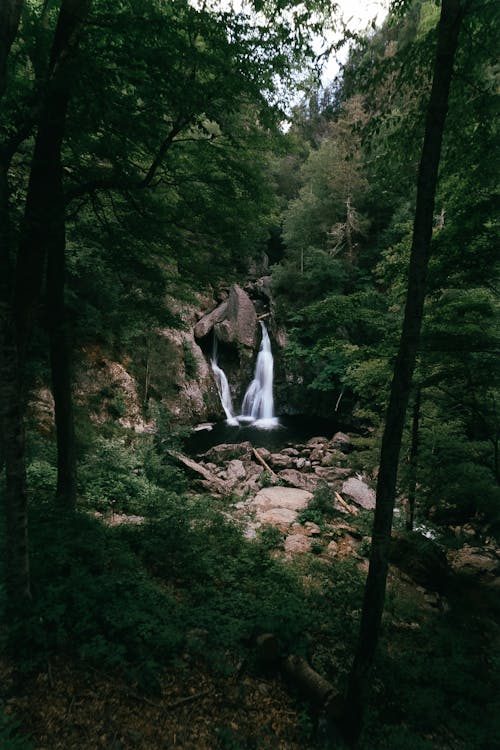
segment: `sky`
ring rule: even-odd
[[[388,12],[389,0],[337,0],[337,5],[347,27],[353,31],[362,31],[371,25],[372,20],[375,20],[378,26],[380,26]],[[334,54],[332,55],[324,67],[322,78],[323,85],[334,79],[338,72],[339,68],[338,62]],[[338,55],[343,63],[347,56],[347,48],[345,48]],[[318,42],[317,52],[321,52],[321,43]],[[331,41],[335,41],[336,37],[332,33]]]

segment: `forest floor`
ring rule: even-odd
[[[24,736],[35,738],[34,747],[38,750],[153,750],[172,748],[187,750],[207,750],[257,747],[261,750],[303,750],[309,746],[300,723],[305,721],[304,715],[279,680],[244,675],[228,678],[212,675],[200,664],[181,665],[165,674],[159,690],[152,695],[145,695],[117,677],[83,669],[81,664],[61,660],[51,665],[50,671],[22,681],[16,688],[16,697],[9,700],[6,707],[7,712],[13,712],[21,724]],[[5,684],[12,680],[12,669],[4,662],[1,666],[1,680]]]

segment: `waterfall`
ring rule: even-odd
[[[229,384],[226,376],[223,370],[217,365],[217,339],[214,331],[213,357],[211,360],[211,366],[215,379],[221,402],[226,415],[227,423],[234,426],[238,425],[238,421],[234,415]]]
[[[213,354],[211,361],[211,365],[222,405],[226,415],[228,425],[236,426],[241,422],[250,422],[261,428],[269,429],[279,425],[278,420],[274,415],[273,382],[273,373],[274,365],[269,336],[266,327],[261,320],[262,340],[256,362],[253,380],[248,387],[243,400],[242,413],[236,417],[233,409],[229,384],[225,372],[217,365],[217,339],[214,332]]]
[[[273,373],[274,365],[269,336],[265,325],[261,320],[262,340],[255,367],[254,377],[245,394],[242,406],[242,413],[238,419],[245,421],[254,421],[259,422],[257,426],[269,428],[277,425],[278,421],[274,415],[273,382]]]

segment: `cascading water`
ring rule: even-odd
[[[246,391],[243,401],[241,415],[235,416],[233,408],[229,384],[225,372],[217,365],[217,340],[214,333],[213,355],[211,361],[211,366],[216,382],[221,402],[226,415],[227,424],[235,426],[242,422],[251,422],[257,427],[269,429],[279,425],[278,419],[274,415],[273,382],[273,373],[274,365],[269,336],[265,325],[260,321],[262,332],[262,341],[258,354],[253,379]]]
[[[223,370],[217,365],[217,340],[214,332],[213,358],[211,360],[211,367],[214,375],[222,406],[225,412],[228,424],[236,426],[239,424],[234,414],[229,384],[226,376]]]
[[[268,428],[277,426],[278,421],[274,414],[273,383],[273,375],[274,365],[269,336],[265,325],[261,320],[262,340],[255,367],[254,377],[245,394],[242,406],[242,413],[238,419],[245,421],[255,421],[257,426]]]
[[[218,366],[216,362],[212,360],[211,365],[213,371],[222,405],[226,414],[228,424],[238,425],[238,421],[234,415],[229,385],[227,378],[223,370]]]

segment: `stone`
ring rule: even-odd
[[[271,454],[269,457],[268,462],[273,469],[284,469],[292,467],[292,461],[291,457],[280,453],[275,454]]]
[[[310,462],[307,459],[303,457],[300,457],[296,459],[295,464],[296,468],[299,470],[305,469],[308,463],[310,466]]]
[[[227,477],[228,481],[232,483],[242,480],[246,478],[246,470],[244,465],[242,461],[238,459],[234,459],[228,462],[226,470]]]
[[[365,482],[358,478],[351,477],[343,483],[342,489],[342,493],[347,496],[355,503],[361,507],[368,510],[372,510],[375,508],[376,498],[375,491],[368,486]]]
[[[276,526],[282,530],[286,530],[297,518],[297,512],[291,509],[283,507],[275,507],[258,513],[258,517],[262,524],[267,524]]]
[[[323,436],[316,436],[318,437],[313,437],[308,440],[306,445],[310,448],[321,447],[328,443],[328,438],[327,438]]]
[[[314,461],[321,462],[324,456],[324,451],[322,447],[317,446],[313,448],[311,452],[309,457],[311,461]]]
[[[336,556],[338,552],[338,543],[334,540],[332,540],[328,545],[326,549],[327,554],[332,556]]]
[[[350,475],[352,470],[346,468],[336,467],[332,467],[316,466],[314,469],[315,474],[322,479],[328,482],[334,482]]]
[[[204,338],[211,331],[215,324],[220,322],[225,318],[227,311],[228,304],[226,300],[219,305],[219,306],[209,313],[201,318],[195,326],[194,329],[194,336],[199,339]]]
[[[284,469],[278,472],[278,475],[280,479],[293,487],[299,488],[310,492],[314,491],[320,479],[313,474],[303,473],[295,469]]]
[[[315,523],[310,521],[308,521],[304,523],[305,534],[308,536],[318,536],[321,534],[321,530],[319,526]]]
[[[235,284],[231,287],[224,318],[220,322],[216,322],[214,326],[218,339],[226,343],[238,343],[251,349],[254,349],[256,344],[257,316],[253,302],[242,288]]]
[[[264,488],[256,495],[251,504],[251,506],[257,510],[265,511],[274,508],[283,508],[295,511],[306,508],[312,497],[311,493],[302,489],[292,488],[287,488],[278,486]]]
[[[352,442],[350,437],[345,433],[338,431],[332,438],[329,443],[330,447],[342,450],[349,451],[352,446]]]
[[[285,455],[293,457],[297,457],[300,455],[298,450],[295,448],[291,447],[287,447],[287,448],[282,449],[281,453]]]
[[[311,539],[301,534],[291,534],[286,537],[284,543],[284,549],[286,553],[300,553],[309,552],[311,548]]]
[[[214,446],[203,454],[197,457],[218,464],[238,458],[241,459],[250,457],[252,449],[252,445],[248,440],[240,443],[220,444]]]

